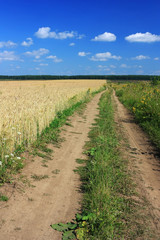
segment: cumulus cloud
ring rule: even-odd
[[[4,41],[0,42],[0,48],[7,47],[7,48],[14,47],[17,45],[17,44],[11,41],[3,42]]]
[[[148,43],[160,41],[160,35],[156,35],[148,32],[144,33],[138,33],[130,35],[126,37],[125,36],[125,40],[129,41],[130,42],[144,42]]]
[[[28,41],[24,41],[20,44],[23,46],[28,47],[32,45],[33,45],[33,41],[32,38],[27,38],[26,40]]]
[[[78,56],[84,57],[85,56],[89,55],[91,53],[87,52],[78,52]]]
[[[63,61],[63,60],[58,58],[58,57],[54,55],[51,55],[46,57],[48,59],[52,59],[54,61],[52,62],[58,63]]]
[[[116,36],[112,33],[106,32],[102,34],[97,36],[93,39],[91,40],[94,41],[98,41],[107,42],[111,42],[116,40]]]
[[[15,55],[14,51],[2,51],[4,52],[0,52],[0,61],[14,61],[19,60],[19,57]]]
[[[150,59],[150,57],[148,56],[141,55],[137,56],[131,59],[136,60],[141,60]]]
[[[58,33],[54,31],[53,30],[52,32],[50,27],[43,27],[39,28],[37,32],[35,34],[36,37],[44,39],[47,38],[61,39],[62,41],[62,39],[73,38],[75,37],[80,39],[80,37],[81,39],[83,35],[78,35],[77,32],[73,31],[68,32],[70,31],[58,32]]]
[[[157,61],[159,60],[159,57],[155,57],[154,60]]]
[[[32,56],[36,58],[37,59],[38,59],[42,56],[49,53],[49,50],[44,48],[41,48],[37,50],[29,51],[25,52],[25,55],[30,56]]]
[[[110,52],[107,52],[103,53],[98,53],[91,57],[90,60],[93,61],[106,61],[110,59],[120,60],[121,58],[121,56],[112,55]]]

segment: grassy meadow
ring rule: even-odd
[[[160,85],[158,82],[154,85],[154,81],[152,82],[142,82],[132,83],[112,84],[116,91],[116,94],[119,98],[122,103],[130,110],[131,110],[134,115],[136,120],[143,128],[148,134],[153,143],[160,149]]]
[[[45,128],[49,127],[49,125],[53,120],[57,114],[84,99],[87,94],[100,88],[107,81],[103,80],[56,80],[52,81],[10,81],[0,82],[0,113],[1,117],[0,122],[0,178],[10,167],[17,169],[21,168],[23,164],[19,155],[18,157],[16,150],[23,147],[29,147],[34,142],[35,142]]]

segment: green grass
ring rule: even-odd
[[[35,174],[31,176],[35,181],[39,181],[45,179],[50,177],[47,175],[39,175]]]
[[[120,145],[115,128],[113,109],[110,90],[103,95],[100,101],[100,112],[99,116],[96,120],[96,124],[89,133],[90,140],[86,145],[86,153],[88,157],[88,161],[86,161],[86,166],[82,166],[77,170],[80,174],[82,182],[82,189],[84,198],[82,208],[82,226],[77,229],[76,232],[77,239],[84,240],[124,239],[136,239],[140,237],[143,239],[150,239],[148,238],[143,238],[145,234],[144,220],[139,211],[144,206],[138,204],[132,199],[135,194],[135,188],[130,174],[128,171],[128,162],[122,157],[119,149]]]
[[[4,202],[8,201],[8,197],[4,195],[0,194],[0,201],[6,201]]]
[[[83,200],[81,214],[77,213],[73,222],[65,224],[63,223],[55,224],[51,225],[52,228],[63,233],[62,238],[63,239],[94,240],[111,240],[119,239],[123,240],[146,239],[154,239],[148,227],[148,216],[145,214],[144,201],[140,201],[134,200],[135,195],[139,197],[135,190],[135,185],[133,181],[131,173],[128,170],[128,161],[122,157],[120,150],[121,145],[120,141],[120,137],[117,133],[117,129],[114,122],[114,112],[112,104],[112,91],[110,90],[105,93],[102,96],[99,104],[100,112],[89,134],[90,141],[86,143],[85,150],[88,160],[76,159],[77,163],[81,164],[75,171],[75,173],[79,173],[82,181],[81,190],[83,193]]]
[[[148,134],[153,143],[156,145],[159,150],[160,150],[160,84],[158,81],[157,84],[149,83],[134,83],[124,84],[114,85],[115,89],[116,89],[116,93],[120,100],[128,109],[132,111],[134,115],[136,120]]]

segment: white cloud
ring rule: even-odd
[[[159,59],[159,57],[155,57],[154,60],[158,61]]]
[[[40,59],[34,59],[33,62],[42,62],[44,60]]]
[[[80,39],[81,39],[85,37],[85,35],[84,34],[80,34],[75,38]]]
[[[91,57],[90,60],[95,61],[106,61],[110,59],[120,60],[122,58],[119,56],[113,55],[109,52],[104,52],[106,53],[98,53]]]
[[[37,59],[38,59],[42,56],[49,53],[49,50],[44,48],[39,48],[41,49],[31,51],[30,53],[30,51],[26,52],[25,51],[25,55],[29,56],[33,56],[34,57]]]
[[[69,46],[74,46],[76,44],[74,43],[70,43]]]
[[[55,59],[57,57],[52,55],[51,55],[46,57],[48,59]]]
[[[110,68],[106,66],[100,65],[98,65],[99,70],[102,71],[110,71]]]
[[[77,37],[76,38],[80,39],[84,36],[82,35],[78,35],[77,32],[73,31],[68,32],[70,31],[58,32],[58,33],[54,31],[51,32],[51,28],[49,27],[43,27],[39,28],[37,32],[35,34],[36,37],[44,39],[47,38],[62,39],[60,40],[64,39],[71,38]]]
[[[125,64],[121,64],[120,67],[123,68],[127,68],[129,67]]]
[[[100,41],[107,42],[111,42],[116,40],[116,36],[112,33],[106,32],[102,34],[97,36],[93,39],[91,40],[94,41]]]
[[[143,68],[142,65],[134,65],[133,68],[138,68],[142,69]]]
[[[24,41],[20,44],[23,46],[28,47],[32,45],[33,45],[33,41],[32,38],[27,38],[26,40],[28,41]]]
[[[158,35],[152,34],[148,32],[144,33],[138,33],[130,35],[126,37],[125,36],[125,40],[129,41],[130,42],[144,42],[148,43],[160,41],[160,35]]]
[[[17,44],[11,41],[6,41],[8,42],[0,42],[0,48],[6,47],[9,48],[11,47],[15,47]]]
[[[43,66],[48,66],[48,64],[46,63],[41,63],[38,65]]]
[[[40,68],[36,67],[35,70],[40,70]]]
[[[110,65],[110,68],[116,68],[116,66],[114,65]]]
[[[84,57],[85,56],[89,55],[91,53],[87,52],[89,53],[85,52],[78,52],[78,56]]]
[[[136,60],[141,60],[150,59],[150,57],[148,56],[141,55],[137,56],[131,59]]]
[[[57,56],[51,55],[46,57],[48,59],[52,59],[54,61],[52,62],[58,63],[64,61],[61,59],[57,58]]]
[[[19,60],[19,57],[15,55],[14,51],[2,51],[4,52],[0,52],[0,61],[14,61]]]

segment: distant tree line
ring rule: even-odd
[[[156,76],[150,75],[74,75],[70,76],[64,75],[24,75],[12,76],[0,75],[0,81],[5,80],[55,80],[72,79],[100,79],[117,80],[151,80]]]

